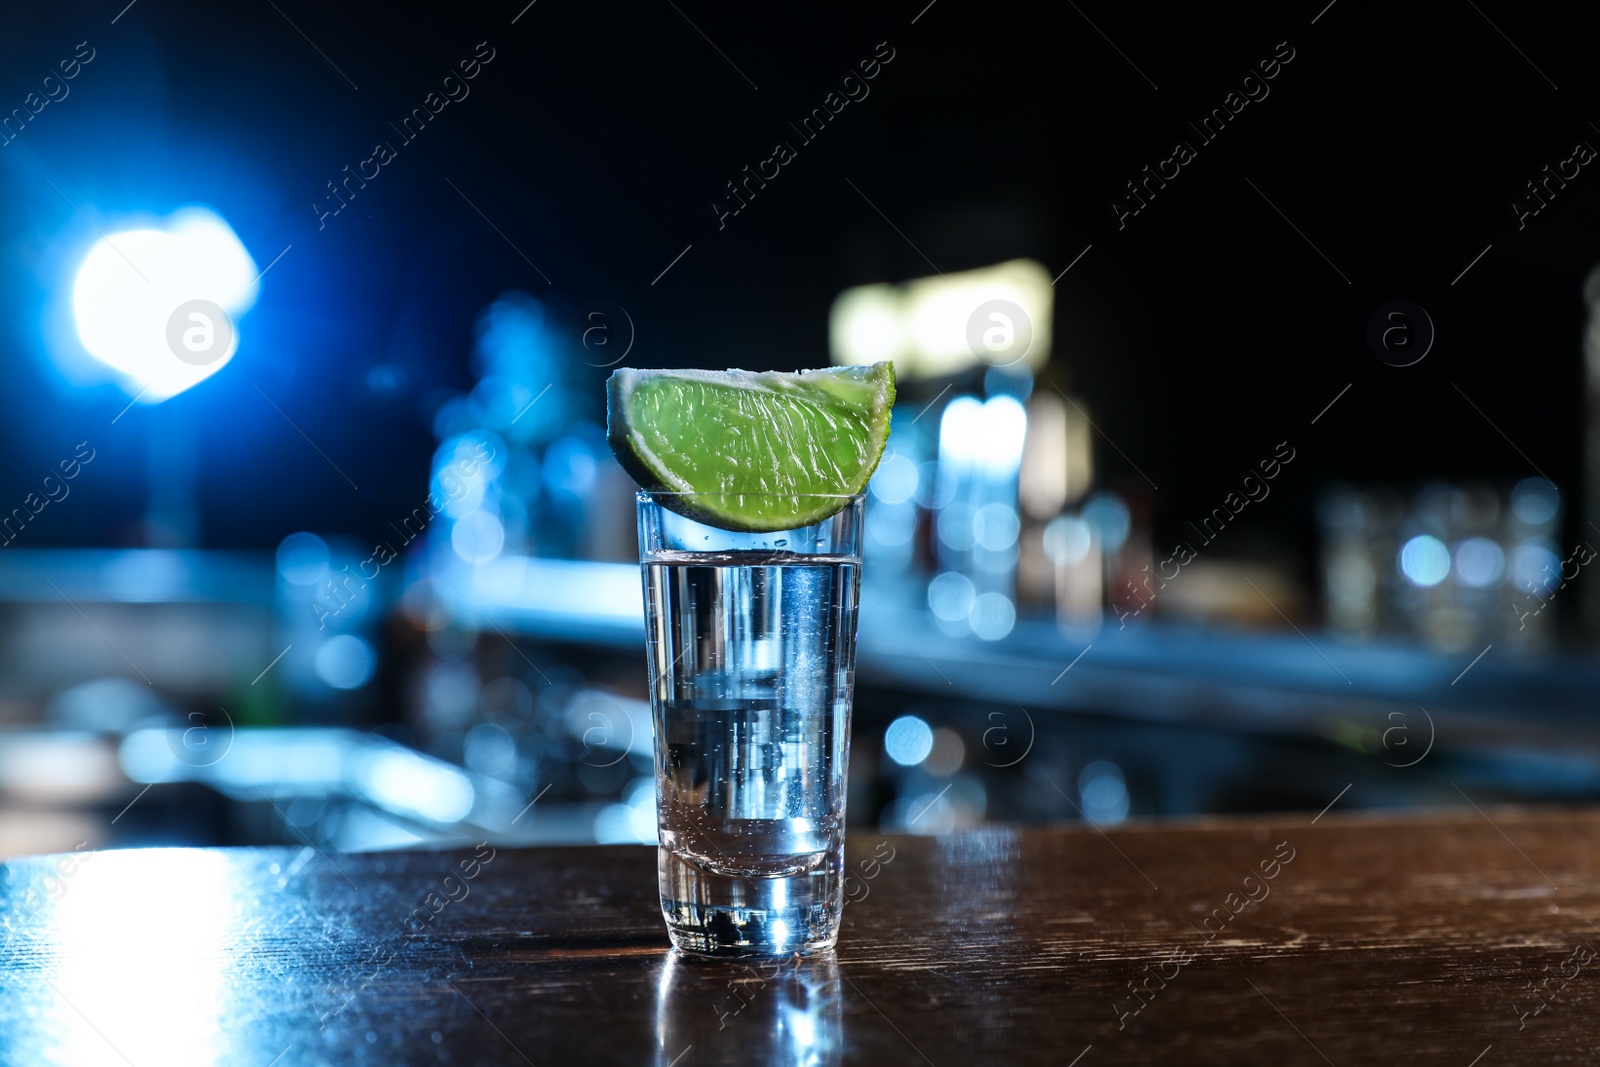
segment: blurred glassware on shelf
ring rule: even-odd
[[[274,665],[272,685],[291,694],[300,723],[358,722],[371,708],[369,694],[360,694],[374,677],[377,667],[378,628],[388,605],[385,579],[376,553],[350,538],[325,538],[304,530],[285,537],[275,553],[277,626],[276,645],[286,653]]]
[[[1011,633],[1021,612],[1053,610],[1064,628],[1075,633],[1098,626],[1105,611],[1127,599],[1151,561],[1147,505],[1103,492],[1075,513],[1095,482],[1091,423],[1083,405],[1061,388],[1059,366],[1039,382],[1052,357],[1054,294],[1045,268],[1032,260],[1015,260],[965,273],[852,288],[837,297],[830,318],[830,343],[836,364],[894,359],[901,390],[891,449],[872,481],[866,547],[879,596],[905,603],[910,588],[922,587],[933,623],[945,634],[996,642]],[[1127,521],[1130,503],[1140,511],[1136,530]]]
[[[1545,610],[1595,553],[1586,540],[1564,553],[1557,544],[1564,507],[1561,491],[1539,476],[1497,489],[1485,484],[1428,483],[1407,497],[1390,487],[1331,486],[1323,495],[1316,514],[1322,537],[1322,574],[1327,624],[1332,631],[1354,639],[1401,633],[1450,652],[1466,651],[1493,642],[1528,650],[1548,649],[1557,630],[1556,612]]]
[[[1126,497],[1111,490],[1100,490],[1090,495],[1079,508],[1066,511],[1050,520],[1041,531],[1041,551],[1054,569],[1054,599],[1058,625],[1066,632],[1077,635],[1099,628],[1108,611],[1125,622],[1128,616],[1142,613],[1136,583],[1149,557],[1149,526],[1135,527]]]
[[[939,423],[938,476],[950,484],[950,497],[935,519],[937,583],[949,576],[964,578],[971,587],[971,599],[961,612],[936,613],[942,628],[951,633],[971,633],[983,640],[998,640],[1011,631],[1015,621],[1015,575],[1020,521],[1017,510],[1017,488],[1026,431],[1026,412],[1022,403],[1010,393],[998,393],[981,402],[972,396],[957,396],[944,409]]]
[[[1055,611],[1064,627],[1074,632],[1099,625],[1113,582],[1127,587],[1149,557],[1148,529],[1131,530],[1127,503],[1118,494],[1099,492],[1075,511],[1066,510],[1084,501],[1093,477],[1089,419],[1080,404],[1058,389],[1039,393],[1033,375],[1018,367],[990,367],[979,377],[909,385],[897,407],[891,449],[870,483],[865,553],[873,560],[872,583],[884,597],[903,602],[908,588],[924,588],[927,609],[941,632],[997,641],[1011,632],[1021,611]],[[952,392],[960,385],[979,386],[982,392]]]
[[[439,563],[453,569],[478,567],[505,556],[580,559],[631,559],[631,483],[616,464],[605,441],[603,401],[605,369],[582,359],[584,348],[575,326],[557,321],[545,303],[528,294],[514,291],[502,295],[479,315],[472,363],[479,379],[470,391],[434,398],[433,427],[441,442],[434,458],[431,490],[444,505],[443,537],[459,561]]]

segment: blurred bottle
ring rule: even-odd
[[[1046,547],[1046,531],[1064,509],[1083,498],[1093,474],[1089,423],[1076,403],[1070,408],[1064,395],[1053,390],[1036,392],[1027,402],[1027,427],[1018,485],[1021,524],[1017,578],[1018,605],[1052,606],[1058,602],[1058,565]]]
[[[469,499],[451,499],[444,532],[465,566],[483,566],[503,555],[618,560],[632,558],[632,521],[617,521],[632,514],[632,485],[613,460],[605,438],[602,384],[609,364],[582,358],[601,327],[591,325],[579,335],[577,321],[558,321],[541,300],[515,290],[502,295],[478,315],[473,361],[478,380],[469,393],[435,398],[432,423],[441,443],[435,458],[435,490],[450,465],[477,459],[483,470],[471,477]]]
[[[1042,532],[1042,550],[1053,566],[1057,622],[1062,629],[1073,632],[1098,627],[1102,619],[1104,599],[1104,549],[1101,531],[1078,514],[1062,514],[1049,522]]]
[[[1387,490],[1359,491],[1341,484],[1327,491],[1318,507],[1317,517],[1322,536],[1322,565],[1327,624],[1332,631],[1351,638],[1364,638],[1389,629],[1388,592],[1401,506],[1398,496]]]

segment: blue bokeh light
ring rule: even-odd
[[[1121,548],[1130,533],[1131,519],[1127,506],[1117,495],[1107,492],[1094,494],[1082,508],[1082,519],[1099,532],[1103,548],[1107,552],[1114,552]]]
[[[1463,584],[1477,588],[1488,588],[1499,582],[1505,573],[1505,555],[1499,544],[1489,538],[1475,537],[1461,542],[1455,549],[1455,569]]]
[[[927,758],[933,748],[933,732],[925,721],[915,715],[905,715],[894,720],[885,732],[884,749],[889,758],[903,766],[915,766]]]
[[[342,634],[329,639],[318,648],[315,655],[315,667],[319,678],[334,689],[357,689],[370,680],[376,665],[375,653],[369,644],[354,635]]]
[[[1542,538],[1530,538],[1518,544],[1512,554],[1512,576],[1514,584],[1521,590],[1539,595],[1546,595],[1560,584],[1561,561],[1553,542]]]
[[[330,553],[327,544],[317,535],[307,532],[299,532],[288,535],[280,544],[276,553],[276,564],[279,574],[291,584],[304,586],[315,585],[328,575],[330,568]]]
[[[1122,771],[1116,764],[1105,760],[1096,760],[1086,765],[1079,774],[1079,789],[1084,815],[1089,821],[1099,824],[1117,823],[1125,819],[1130,808],[1130,799]]]
[[[1450,552],[1440,540],[1429,535],[1418,535],[1407,541],[1401,550],[1399,560],[1401,571],[1409,581],[1418,586],[1426,588],[1438,585],[1448,576],[1451,564]]]
[[[1530,477],[1519,483],[1512,491],[1511,504],[1514,514],[1525,523],[1536,526],[1548,523],[1555,518],[1560,508],[1561,499],[1559,490],[1552,483],[1541,477]]]

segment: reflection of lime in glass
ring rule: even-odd
[[[728,529],[756,532],[792,529],[812,524],[843,510],[849,496],[862,492],[885,450],[895,392],[892,363],[790,373],[771,372],[621,369],[608,380],[608,430],[611,447],[624,468],[648,491],[689,496],[663,496],[660,503],[689,517]]]

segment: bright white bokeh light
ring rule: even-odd
[[[978,442],[981,431],[983,403],[974,397],[962,395],[949,400],[940,417],[938,450],[940,463],[955,473],[965,473],[980,453]]]
[[[1505,555],[1500,546],[1493,540],[1481,537],[1473,537],[1462,542],[1455,548],[1455,569],[1462,582],[1476,588],[1487,588],[1499,582],[1505,571]]]
[[[1001,480],[1016,477],[1020,468],[1027,428],[1026,408],[1013,396],[999,395],[985,401],[974,420],[977,438],[972,444],[982,470],[992,479]]]
[[[477,798],[472,783],[465,773],[447,763],[396,746],[376,751],[358,764],[354,777],[368,798],[388,809],[438,823],[452,823],[468,816]]]
[[[889,758],[902,766],[915,766],[927,758],[933,747],[933,732],[927,723],[917,716],[907,715],[895,719],[885,732],[884,749]]]
[[[836,301],[830,313],[830,336],[835,362],[846,364],[866,364],[891,359],[900,353],[904,342],[900,313],[900,297],[895,287],[880,284],[859,287],[845,292]]]
[[[1429,535],[1418,535],[1407,541],[1401,550],[1399,560],[1401,572],[1414,584],[1425,588],[1437,585],[1448,576],[1451,564],[1450,552],[1440,540]]]
[[[1021,351],[1002,353],[1006,365],[1014,362],[1037,369],[1049,356],[1054,302],[1050,273],[1037,261],[1020,259],[964,272],[913,280],[902,285],[874,284],[855,287],[840,294],[831,308],[829,328],[831,354],[836,364],[862,364],[891,359],[902,378],[945,376],[988,361],[997,353],[974,349],[972,322],[996,301],[1010,305],[1006,327],[1031,336],[1031,342]]]
[[[957,478],[980,476],[1002,481],[1016,476],[1020,465],[1027,428],[1026,408],[1013,397],[1001,395],[982,402],[971,396],[958,396],[947,404],[941,416],[939,431],[939,460]]]
[[[180,306],[199,299],[219,306],[234,323],[254,304],[259,289],[257,265],[224,219],[204,208],[188,208],[173,214],[162,228],[144,228],[108,234],[94,244],[79,269],[73,286],[73,309],[79,340],[92,356],[121,375],[124,390],[146,403],[159,403],[203,381],[229,362],[237,348],[236,327],[227,327],[228,342],[198,365],[179,358],[169,342],[169,321]]]

